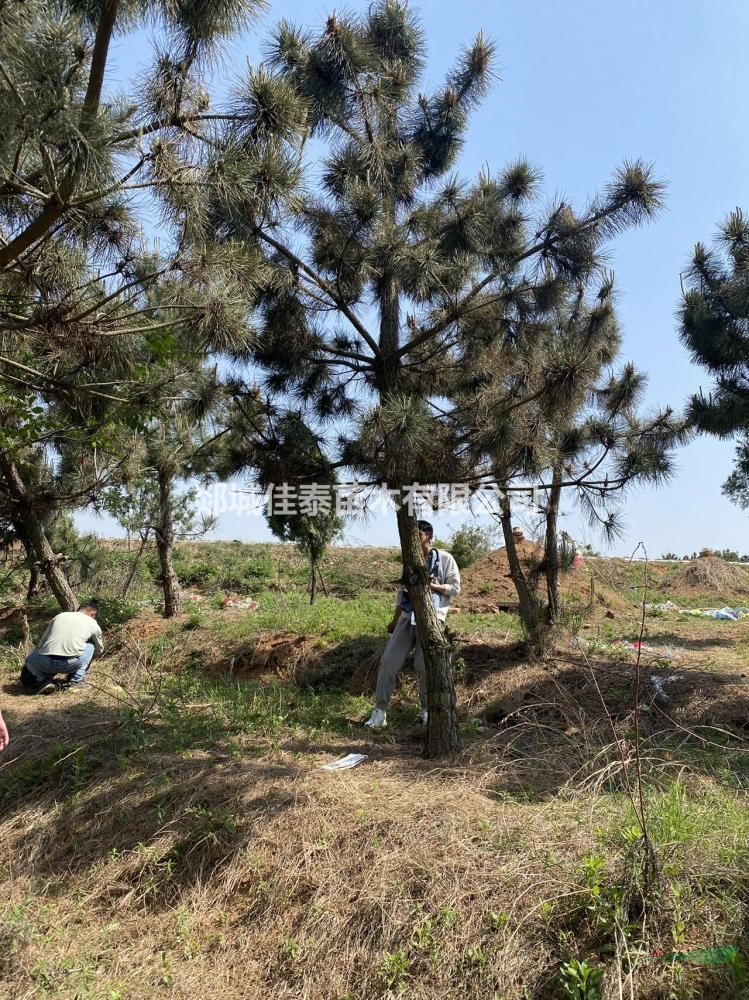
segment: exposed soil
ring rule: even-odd
[[[292,632],[281,632],[277,633],[264,633],[254,637],[237,648],[227,660],[224,656],[212,666],[221,673],[227,672],[231,675],[241,675],[262,682],[282,680],[287,681],[297,678],[315,659],[315,639]]]
[[[511,610],[517,607],[517,594],[510,576],[509,564],[505,548],[500,548],[461,572],[461,594],[455,603],[456,607],[472,612],[493,612],[506,609]],[[561,575],[560,584],[562,598],[572,599],[576,605],[591,606],[595,609],[607,609],[622,610],[631,608],[630,603],[606,584],[588,563],[583,562]],[[541,551],[533,542],[523,540],[516,543],[518,554],[526,571],[540,558]]]

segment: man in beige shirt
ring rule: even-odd
[[[96,620],[98,612],[98,601],[92,600],[84,603],[74,612],[63,612],[57,615],[47,627],[36,649],[27,656],[21,674],[21,684],[28,688],[33,688],[35,694],[53,693],[59,686],[54,679],[56,675],[64,675],[63,685],[73,687],[82,683],[95,653],[101,655],[104,649],[101,629]]]

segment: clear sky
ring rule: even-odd
[[[616,239],[610,260],[619,291],[619,313],[623,334],[623,358],[649,374],[648,404],[681,406],[688,393],[710,383],[705,372],[693,366],[678,340],[675,317],[680,295],[679,276],[696,241],[709,242],[719,221],[737,205],[749,210],[749,134],[746,109],[749,80],[746,40],[749,36],[749,5],[743,0],[566,0],[459,0],[418,3],[429,47],[423,89],[439,84],[458,50],[481,29],[497,42],[499,81],[473,118],[457,172],[471,178],[486,164],[493,171],[522,154],[543,170],[545,195],[562,194],[580,206],[625,158],[641,157],[655,164],[657,175],[667,183],[667,208],[657,221]],[[702,437],[679,453],[677,473],[670,487],[631,494],[627,505],[625,537],[612,550],[627,554],[642,540],[653,557],[672,549],[680,554],[706,545],[749,551],[748,516],[723,498],[719,490],[731,467],[733,445]],[[315,28],[336,6],[298,0],[274,0],[255,30],[232,46],[230,54],[215,71],[218,85],[246,60],[258,61],[267,29],[281,17]],[[222,518],[214,537],[253,540],[270,538],[262,518],[227,514]],[[147,38],[120,40],[115,51],[115,72],[124,82],[147,57]],[[393,515],[382,516],[348,531],[349,540],[392,545],[397,537]],[[579,539],[604,549],[600,539],[570,511],[562,525]],[[471,517],[458,514],[434,519],[439,535]],[[85,518],[83,524],[103,534],[116,534],[110,523]],[[354,0],[345,6],[364,10],[363,0]]]

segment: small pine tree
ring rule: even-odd
[[[570,555],[558,528],[563,495],[571,494],[590,522],[611,539],[620,531],[619,513],[627,487],[637,483],[660,484],[671,474],[673,449],[686,438],[685,424],[668,409],[643,416],[638,411],[646,379],[629,364],[612,373],[620,342],[614,306],[614,290],[611,278],[606,276],[592,296],[586,282],[571,290],[556,283],[526,305],[523,316],[515,321],[516,342],[476,354],[472,369],[465,369],[458,399],[469,414],[482,414],[463,435],[474,443],[477,466],[488,464],[503,493],[499,512],[512,579],[518,594],[520,613],[532,647],[542,650],[550,627],[560,623],[559,577]],[[517,553],[512,525],[513,493],[540,479],[544,486],[537,491],[543,514],[543,552],[528,568]],[[545,596],[538,592],[543,579]]]

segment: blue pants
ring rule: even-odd
[[[88,670],[95,651],[93,643],[87,643],[79,656],[67,658],[53,657],[34,650],[27,657],[24,665],[26,670],[40,683],[47,681],[57,674],[67,674],[70,684],[78,684],[82,682]]]

